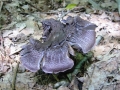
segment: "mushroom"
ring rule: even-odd
[[[85,20],[84,20],[78,16],[74,17],[71,17],[67,18],[66,22],[69,24],[64,28],[65,32],[67,32],[67,34],[68,36],[69,34],[68,41],[72,47],[78,50],[79,51],[81,51],[82,49],[83,53],[86,53],[91,50],[91,49],[94,45],[95,44],[96,34],[94,30],[95,30],[96,26],[96,25]],[[70,19],[74,21],[70,21],[69,19],[72,18]]]
[[[56,34],[54,33],[59,33],[63,28],[64,27],[62,23],[57,20],[53,19],[47,19],[43,21],[42,20],[43,31],[44,29],[42,38],[44,42],[48,40],[50,38],[48,37],[52,37],[50,36],[54,34],[55,36]]]
[[[40,68],[40,63],[43,57],[44,53],[44,51],[40,49],[38,49],[40,46],[39,47],[40,43],[39,44],[38,40],[31,39],[29,44],[26,44],[26,45],[22,47],[22,51],[20,53],[21,57],[20,58],[22,65],[27,69],[33,72],[37,72]]]
[[[74,55],[74,51],[73,48],[78,50],[78,51],[82,50],[84,54],[85,53],[86,53],[91,50],[91,49],[94,45],[95,41],[95,33],[94,29],[96,28],[96,25],[89,22],[80,18],[81,17],[75,16],[77,17],[68,17],[65,21],[66,24],[64,24],[59,21],[52,19],[47,19],[42,22],[43,28],[44,29],[42,38],[43,40],[43,42],[38,41],[40,40],[30,39],[30,40],[29,44],[26,44],[26,45],[22,47],[22,50],[20,54],[21,56],[20,61],[21,59],[21,62],[25,68],[33,72],[35,72],[41,68],[45,73],[55,73],[63,72],[72,68],[74,64],[73,60],[69,57],[69,54]]]
[[[63,44],[65,45],[50,48],[46,51],[48,52],[45,52],[44,57],[42,62],[42,66],[41,66],[43,71],[46,73],[56,73],[54,74],[61,72],[63,72],[72,68],[74,64],[73,60],[69,58],[69,54],[68,47],[66,43]]]

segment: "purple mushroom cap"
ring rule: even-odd
[[[96,25],[80,18],[81,17],[78,16],[74,17],[70,17],[72,21],[70,21],[71,23],[67,26],[65,28],[66,31],[70,37],[69,36],[68,41],[71,45],[71,46],[79,51],[82,49],[82,52],[85,53],[89,52],[94,45],[95,44],[96,34],[95,30],[96,26]],[[69,22],[69,18],[68,19]]]
[[[20,53],[21,57],[20,58],[22,65],[27,69],[33,72],[35,72],[39,70],[40,68],[40,63],[43,57],[44,53],[44,51],[42,51],[36,50],[38,45],[39,45],[36,40],[32,39],[31,39],[29,44],[26,45],[22,47],[22,51]]]
[[[42,67],[41,65],[43,71],[47,73],[56,73],[63,72],[72,68],[74,64],[73,60],[69,58],[69,55],[68,48],[65,44],[64,46],[55,47],[50,49],[46,52],[45,53],[42,63]]]
[[[83,53],[86,53],[91,50],[95,43],[95,35],[96,35],[95,31],[96,25],[85,20],[77,16],[75,17],[68,17],[64,24],[59,21],[52,19],[47,19],[42,22],[43,28],[43,33],[42,40],[43,38],[43,43],[42,43],[38,40],[32,39],[31,38],[29,43],[22,47],[22,51],[20,53],[21,57],[20,58],[21,62],[24,67],[32,72],[37,72],[40,68],[46,73],[55,73],[63,72],[72,68],[74,64],[74,62],[69,56],[69,54],[74,55],[73,50],[74,49],[78,49],[76,50],[81,51],[81,49]]]

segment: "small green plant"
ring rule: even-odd
[[[78,4],[68,4],[66,7],[67,10],[71,10],[75,8],[77,5]]]

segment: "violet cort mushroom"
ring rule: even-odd
[[[73,60],[69,57],[69,54],[73,55],[73,51],[71,47],[71,46],[79,51],[80,49],[84,52],[82,53],[86,53],[94,46],[95,40],[95,32],[94,30],[96,26],[93,24],[80,18],[81,17],[75,16],[77,17],[68,17],[66,21],[66,24],[63,24],[59,21],[52,19],[48,19],[42,22],[44,31],[43,30],[43,34],[42,39],[44,39],[42,44],[41,42],[37,40],[31,39],[29,44],[23,46],[21,53],[21,62],[25,68],[33,72],[35,72],[41,68],[46,73],[56,73],[63,72],[72,68],[74,64]]]
[[[39,44],[40,46],[40,44],[37,40],[31,39],[29,44],[26,44],[26,45],[22,47],[22,51],[20,53],[21,57],[20,58],[22,65],[27,69],[33,72],[37,72],[40,68],[40,63],[43,57],[44,53],[44,51],[38,48],[40,48]]]
[[[47,73],[56,73],[63,72],[67,70],[72,68],[74,64],[73,60],[69,58],[69,53],[70,55],[68,48],[67,43],[62,44],[64,45],[53,47],[48,49],[46,53],[45,51],[44,57],[42,63],[42,70]]]
[[[59,22],[53,19],[51,19],[50,23],[49,21],[50,26],[46,25],[46,27],[51,27],[44,30],[44,31],[48,30],[49,33],[45,34],[47,38],[46,39],[42,44],[40,41],[32,39],[30,39],[30,43],[22,47],[22,50],[20,54],[21,54],[21,62],[25,68],[33,72],[35,72],[40,69],[40,65],[44,72],[49,73],[53,73],[64,72],[64,71],[72,68],[74,64],[72,59],[70,59],[68,55],[69,55],[69,50],[66,41],[65,43],[65,39],[66,35],[62,29],[63,29],[63,25]],[[56,60],[57,64],[57,68],[55,65],[56,65],[55,62]],[[50,30],[51,28],[51,32],[49,32],[49,28]],[[59,61],[61,60],[61,62],[58,62]],[[56,27],[60,26],[59,27],[59,28]],[[57,22],[59,23],[56,23]],[[56,24],[58,25],[55,25]],[[47,35],[48,34],[50,35]]]
[[[82,49],[83,53],[86,53],[91,50],[95,43],[96,35],[95,28],[98,27],[94,24],[82,19],[83,18],[81,18],[77,16],[76,18],[75,16],[75,20],[76,26],[78,26],[76,30],[80,29],[78,28],[82,26],[82,29],[79,30],[83,31],[81,33],[79,32],[77,36],[78,36],[76,39],[76,44],[80,46]],[[79,43],[77,42],[79,41]],[[77,40],[78,38],[78,41]]]
[[[43,31],[44,29],[42,38],[44,42],[48,40],[46,39],[48,39],[53,36],[53,33],[55,37],[56,33],[60,33],[60,31],[63,31],[64,25],[60,22],[56,20],[52,19],[47,19],[43,21],[42,20]],[[51,37],[51,35],[52,35],[52,36]]]

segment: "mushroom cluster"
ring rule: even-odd
[[[21,62],[24,67],[32,72],[37,72],[40,68],[46,73],[55,73],[63,72],[72,68],[74,64],[73,60],[68,56],[70,55],[74,55],[74,49],[78,50],[80,52],[86,53],[91,50],[95,43],[96,34],[95,31],[96,25],[85,20],[84,20],[78,16],[74,17],[69,16],[65,21],[64,19],[64,23],[61,23],[60,21],[53,19],[47,19],[42,22],[43,30],[44,30],[43,33],[42,38],[41,38],[43,42],[31,38],[29,43],[23,46],[22,45],[22,50],[20,53],[21,57],[20,58]]]

